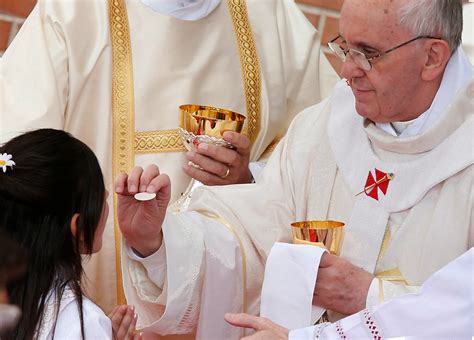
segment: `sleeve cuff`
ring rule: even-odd
[[[133,260],[142,264],[147,272],[149,279],[155,283],[159,288],[163,289],[164,284],[166,277],[167,272],[166,257],[166,248],[164,242],[156,252],[146,257],[140,257],[125,241],[125,249],[128,257]]]
[[[267,162],[260,161],[256,161],[258,162],[250,162],[249,165],[249,169],[251,173],[253,178],[253,182],[251,183],[255,183],[257,178],[258,178],[265,167],[266,163]]]
[[[384,302],[385,298],[384,299],[383,283],[380,279],[374,278],[372,281],[368,291],[366,302],[366,308],[369,308]]]

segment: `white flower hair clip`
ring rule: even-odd
[[[12,166],[17,164],[12,160],[12,155],[6,154],[8,153],[2,153],[4,154],[0,154],[0,168],[2,168],[4,173],[6,172],[8,166],[12,168],[14,167]]]

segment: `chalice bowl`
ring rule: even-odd
[[[198,144],[203,142],[225,147],[230,148],[235,148],[232,144],[223,139],[224,132],[231,131],[241,133],[245,120],[245,116],[233,111],[216,107],[190,104],[180,106],[181,124],[180,133],[183,139],[183,143],[188,150],[195,150]]]
[[[305,221],[295,222],[291,224],[292,228],[293,242],[295,244],[304,244],[318,246],[327,249],[331,254],[339,256],[341,251],[343,236],[343,229],[344,223],[336,221],[326,220],[314,220],[310,221]]]

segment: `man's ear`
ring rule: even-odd
[[[70,223],[71,232],[74,238],[77,236],[77,228],[79,216],[80,216],[79,213],[75,213],[72,217]]]
[[[446,65],[449,60],[451,56],[451,50],[448,43],[444,40],[438,39],[430,39],[425,46],[426,58],[423,67],[421,75],[423,80],[427,81],[431,81],[441,76],[444,72]]]

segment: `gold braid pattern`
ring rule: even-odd
[[[182,138],[178,130],[179,129],[172,129],[170,130],[149,131],[141,132],[136,132],[134,140],[134,148],[136,153],[144,154],[145,153],[177,152],[186,150],[182,141]]]
[[[242,74],[246,99],[247,117],[243,132],[248,136],[252,143],[256,140],[261,126],[261,84],[260,67],[256,47],[253,36],[248,17],[246,2],[245,0],[228,0],[228,5],[238,43]]]
[[[126,5],[124,0],[108,0],[110,29],[112,49],[112,107],[113,125],[112,148],[112,171],[114,180],[121,171],[129,172],[134,167],[134,156],[133,141],[135,126],[133,76],[131,45]],[[117,290],[117,298],[118,304],[125,304],[126,302],[122,283],[121,258],[121,233],[118,225],[117,214],[117,196],[114,194],[114,223]]]

